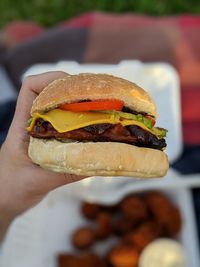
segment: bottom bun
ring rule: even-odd
[[[35,138],[31,137],[29,147],[29,155],[33,162],[39,165],[43,168],[57,172],[67,173],[86,176],[126,176],[147,178],[156,177],[160,177],[165,175],[169,167],[168,159],[165,153],[159,150],[138,147],[122,143],[110,142],[73,142],[65,143],[55,140],[48,140]]]

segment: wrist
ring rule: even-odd
[[[6,153],[4,153],[5,149],[5,148],[4,144],[1,148],[0,153],[0,215],[1,213],[0,220],[0,240],[2,240],[7,230],[7,229],[12,221],[18,214],[14,207],[16,207],[16,203],[15,205],[12,204],[13,194],[15,192],[8,191],[8,185],[10,180],[9,177],[9,165],[7,165]]]
[[[15,217],[13,213],[9,213],[11,212],[5,208],[6,207],[0,206],[0,215],[1,213],[0,222],[0,241],[3,240],[4,237],[6,233],[9,226]]]

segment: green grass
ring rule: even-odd
[[[82,13],[94,10],[120,13],[127,12],[132,12],[145,14],[150,15],[170,15],[184,13],[196,14],[200,14],[200,0],[0,0],[0,28],[6,24],[11,21],[16,20],[32,20],[44,26],[51,26],[62,21],[78,15]]]

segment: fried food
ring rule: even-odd
[[[138,267],[138,262],[139,256],[143,249],[152,241],[160,237],[174,237],[181,229],[182,221],[180,211],[163,193],[155,191],[142,194],[129,195],[119,202],[114,205],[108,206],[84,202],[81,207],[82,216],[93,221],[90,222],[91,227],[82,227],[76,230],[72,236],[72,243],[75,248],[82,250],[82,251],[76,254],[62,254],[58,256],[58,267]],[[91,253],[92,246],[97,244],[113,235],[117,236],[118,243],[111,249],[109,253],[107,252],[101,257],[92,252]]]
[[[96,254],[92,252],[88,252],[90,253],[86,253],[79,256],[79,260],[82,264],[81,267],[106,267],[106,263]]]
[[[100,211],[100,205],[93,203],[83,202],[82,206],[81,207],[81,211],[84,217],[88,219],[95,219],[97,215]]]
[[[158,216],[159,216],[159,211],[166,207],[171,207],[172,204],[171,203],[165,195],[159,192],[155,191],[156,192],[150,192],[145,195],[145,199],[148,206],[153,214],[153,215]]]
[[[94,243],[95,239],[95,233],[93,229],[89,227],[83,227],[78,229],[73,233],[72,238],[72,244],[73,244],[75,248],[82,249],[88,248],[89,247]]]
[[[113,267],[136,267],[138,262],[139,255],[137,250],[132,246],[124,244],[122,244],[113,248],[109,254],[108,258]]]
[[[102,212],[98,214],[96,220],[96,237],[99,239],[105,239],[109,237],[112,233],[112,224],[111,226],[112,219],[112,215],[107,212]]]
[[[70,254],[61,254],[57,256],[59,257],[57,259],[58,263],[58,267],[81,267],[80,262],[77,256]]]
[[[92,252],[88,252],[88,253],[81,254],[77,256],[78,255],[68,254],[60,254],[58,257],[58,267],[106,267],[106,263],[96,254]]]
[[[132,221],[127,219],[128,218],[122,217],[115,219],[114,224],[113,222],[113,226],[114,230],[113,228],[115,234],[120,235],[120,236],[132,231],[134,227]]]
[[[147,194],[145,198],[147,202],[147,204],[152,214],[158,222],[163,229],[163,235],[172,237],[178,233],[180,231],[181,227],[181,218],[180,211],[170,202],[166,196],[159,192],[152,192]]]
[[[148,211],[146,205],[144,201],[141,197],[132,195],[131,195],[124,198],[119,205],[120,207],[120,209],[123,215],[134,223],[136,224],[142,221],[148,217]]]
[[[180,211],[179,212],[178,208],[174,207],[171,209],[170,216],[170,220],[166,221],[164,227],[166,232],[169,237],[172,237],[179,233],[181,229],[182,221]]]
[[[159,237],[160,231],[159,225],[156,222],[152,221],[147,221],[141,225],[134,231],[130,233],[129,233],[124,237],[124,241],[133,245],[140,251],[147,245],[152,241],[158,237]]]

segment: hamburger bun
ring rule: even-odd
[[[164,176],[169,168],[166,154],[159,150],[154,149],[137,147],[137,146],[114,142],[76,142],[62,143],[56,140],[44,140],[31,137],[29,148],[29,156],[31,157],[32,161],[41,166],[42,168],[58,172],[74,174],[86,176],[126,176],[148,178]]]
[[[40,94],[35,100],[32,107],[31,111],[31,115],[36,112],[43,113],[55,108],[62,104],[68,103],[72,103],[77,102],[83,100],[116,99],[124,101],[124,105],[132,110],[139,112],[144,112],[156,118],[157,114],[155,105],[150,97],[147,92],[135,84],[124,79],[105,74],[99,74],[83,73],[78,75],[67,75],[66,78],[56,80],[49,84]]]

